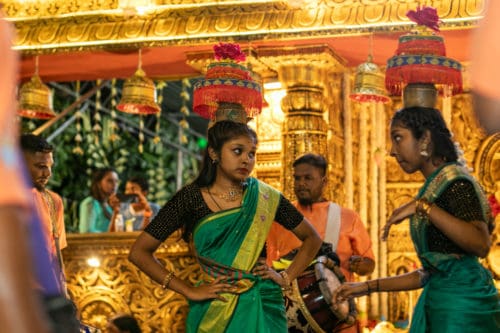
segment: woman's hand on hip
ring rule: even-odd
[[[212,283],[199,285],[200,286],[193,286],[190,291],[189,294],[185,295],[189,300],[198,301],[213,299],[217,299],[226,302],[227,300],[220,294],[229,293],[235,293],[237,287],[227,282],[228,276],[218,276]]]
[[[252,273],[256,275],[261,277],[263,279],[269,279],[273,281],[279,285],[282,286],[284,285],[283,277],[276,271],[264,263],[261,263],[256,265],[252,271]]]

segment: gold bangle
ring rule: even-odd
[[[291,283],[288,274],[285,270],[284,270],[279,273],[283,279],[285,283],[284,282],[284,286],[282,286],[283,290],[290,290],[291,288]]]
[[[428,200],[422,199],[418,199],[416,202],[416,211],[420,214],[428,217],[430,213],[431,207],[432,209],[432,204],[427,201]]]
[[[167,273],[162,283],[162,287],[163,289],[167,289],[170,283],[174,276],[174,272],[172,271],[171,271]]]

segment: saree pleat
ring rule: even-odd
[[[436,332],[450,333],[461,332],[500,332],[500,300],[492,279],[491,273],[484,268],[478,261],[476,257],[470,256],[465,256],[458,259],[454,257],[442,262],[436,267],[440,270],[433,273],[428,283],[425,287],[415,308],[411,326],[410,333]]]
[[[424,217],[416,214],[410,220],[410,232],[419,258],[424,268],[432,273],[415,307],[410,329],[410,333],[455,333],[459,332],[476,333],[493,333],[500,332],[500,298],[493,282],[491,273],[483,267],[476,256],[448,254],[429,251],[427,240],[427,228],[430,222]],[[481,190],[475,181],[460,167],[454,164],[448,164],[430,176],[419,193],[418,198],[423,198],[433,203],[452,181],[461,178],[470,179],[475,186],[477,194],[482,204],[484,219],[488,220],[488,207]]]
[[[228,301],[212,300],[199,302],[189,301],[190,309],[186,323],[186,332],[208,332],[212,333],[225,332],[231,333],[236,332],[287,332],[285,309],[281,288],[271,280],[263,280],[250,272],[256,263],[264,245],[270,227],[276,213],[280,198],[280,193],[265,184],[250,178],[240,207],[211,214],[199,222],[193,233],[193,242],[196,254],[204,274],[202,283],[209,283],[218,276],[225,275],[238,289],[236,294],[225,293],[221,295]]]

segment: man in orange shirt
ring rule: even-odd
[[[327,183],[327,162],[323,156],[314,154],[305,154],[294,161],[294,191],[298,201],[293,203],[297,208],[313,225],[325,243],[331,244],[333,252],[337,254],[340,260],[340,268],[347,281],[354,281],[354,273],[360,275],[367,275],[373,272],[375,265],[370,237],[358,214],[352,210],[340,206],[327,200],[323,196],[323,192]],[[267,248],[268,264],[288,254],[300,246],[301,242],[293,234],[274,222],[267,240]],[[296,316],[287,309],[290,332],[306,330],[298,327],[303,325],[300,321],[300,315]],[[357,332],[356,325],[351,326],[346,325],[338,332]]]
[[[43,229],[48,247],[52,255],[54,267],[61,267],[61,272],[60,277],[62,286],[65,285],[61,250],[67,246],[64,219],[64,209],[61,197],[57,194],[47,189],[46,186],[52,174],[51,170],[54,163],[52,152],[54,148],[44,138],[31,134],[25,134],[21,136],[21,147],[31,178],[33,186],[31,190],[36,208],[43,225]]]

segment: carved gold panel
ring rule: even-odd
[[[164,290],[129,262],[127,258],[131,246],[139,234],[138,232],[128,233],[116,233],[84,234],[68,234],[68,247],[63,251],[68,287],[69,291],[79,310],[83,322],[103,330],[109,317],[117,313],[129,313],[138,319],[144,333],[159,332],[185,332],[185,320],[188,309],[187,303],[184,297],[170,290]],[[198,280],[200,269],[185,243],[179,240],[179,234],[175,234],[162,244],[156,253],[158,260],[182,279],[193,283]],[[91,257],[100,263],[99,267],[91,267],[88,262]]]

